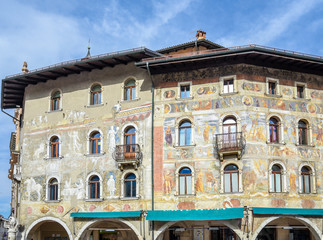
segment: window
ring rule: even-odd
[[[125,83],[124,92],[124,100],[132,100],[136,99],[136,84],[135,80],[130,80]]]
[[[101,151],[101,136],[99,132],[93,132],[90,137],[90,154],[99,154]]]
[[[237,144],[237,122],[235,118],[233,117],[228,117],[224,119],[223,124],[223,148],[228,148],[235,147]]]
[[[298,139],[299,145],[305,145],[309,144],[307,142],[307,126],[306,122],[305,122],[302,120],[301,119],[298,123]]]
[[[52,111],[60,110],[60,91],[57,91],[53,93],[51,97],[51,111]]]
[[[271,176],[272,178],[272,184],[271,188],[272,192],[282,192],[282,170],[280,166],[276,164],[272,166]]]
[[[304,193],[311,193],[311,169],[308,167],[305,166],[301,168],[301,192]]]
[[[276,82],[268,82],[268,94],[272,94],[272,95],[276,94]]]
[[[48,200],[53,201],[57,201],[58,199],[58,182],[56,178],[52,178],[49,182],[48,189],[49,187],[48,191],[49,195],[48,197]]]
[[[89,198],[92,199],[99,199],[100,197],[100,178],[97,176],[95,175],[91,177],[90,178],[88,185],[89,183]]]
[[[92,86],[91,89],[91,103],[89,104],[93,105],[96,105],[101,104],[101,86],[97,84],[97,85]]]
[[[223,93],[233,93],[234,91],[234,80],[232,79],[226,79],[224,80],[223,81]]]
[[[134,197],[136,197],[136,175],[134,173],[130,173],[125,177],[124,182],[124,196],[129,198]]]
[[[50,140],[50,157],[53,158],[58,158],[59,156],[59,138],[57,136],[53,136]]]
[[[227,165],[224,169],[224,192],[227,193],[239,192],[239,170],[237,166],[233,164],[229,164],[231,165]]]
[[[191,145],[191,122],[187,120],[185,120],[181,122],[179,126],[179,144],[180,146],[184,146]]]
[[[192,174],[190,169],[186,167],[185,167],[181,169],[180,168],[179,175],[179,194],[182,195],[192,194]]]
[[[270,95],[275,95],[275,97],[281,97],[280,93],[279,80],[277,79],[270,78],[266,78],[266,90],[265,94]]]
[[[124,144],[125,142],[124,148],[125,158],[133,158],[135,154],[136,150],[136,129],[133,127],[127,127],[124,134]]]
[[[269,119],[269,133],[270,143],[279,143],[279,125],[280,125],[278,120],[275,118],[273,117]]]
[[[190,85],[180,85],[180,98],[189,98],[191,96],[190,91]]]
[[[304,98],[304,86],[299,85],[295,88],[297,88],[297,98]]]

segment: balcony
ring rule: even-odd
[[[223,156],[226,155],[237,155],[237,158],[240,160],[245,148],[246,142],[242,134],[242,132],[235,132],[233,133],[217,134],[215,137],[215,149],[221,161],[223,161]]]
[[[137,169],[141,162],[142,157],[142,153],[139,145],[137,144],[129,144],[125,145],[117,145],[113,154],[113,157],[116,161],[118,164],[118,166],[122,171],[125,166],[130,165],[134,166],[135,169]]]

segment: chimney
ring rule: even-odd
[[[205,32],[201,30],[197,30],[196,36],[197,40],[204,39],[206,39],[206,32]]]
[[[28,73],[29,71],[27,67],[28,67],[27,63],[28,62],[24,61],[22,69],[21,69],[23,73]]]

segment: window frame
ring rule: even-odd
[[[195,128],[194,122],[192,118],[187,116],[184,116],[177,119],[175,125],[175,139],[173,147],[178,148],[193,147],[195,146],[194,137],[195,132],[194,131],[194,126]],[[180,124],[184,122],[187,121],[191,123],[191,144],[189,145],[180,145]]]
[[[299,193],[302,194],[316,194],[316,175],[315,171],[314,166],[308,163],[301,163],[299,167]],[[309,177],[309,192],[304,192],[304,175],[310,176]],[[303,174],[302,169],[305,167],[309,169],[309,174]]]
[[[281,161],[276,160],[270,163],[268,171],[269,183],[269,192],[272,193],[284,193],[288,192],[287,187],[287,172],[285,164]],[[272,173],[273,173],[272,169],[275,165],[279,166],[281,170],[281,192],[274,191],[276,190],[272,188],[273,186],[273,180]]]
[[[225,166],[223,172],[224,170],[224,193],[234,193],[239,192],[239,169],[237,165],[235,164],[229,164]],[[226,175],[229,174],[230,178],[230,191],[226,191],[226,187],[225,189],[226,183]],[[237,188],[237,191],[233,191],[233,174],[236,173],[236,178],[237,178],[236,180],[238,185],[234,188]],[[234,170],[228,170],[226,171],[225,169],[230,166],[231,166],[231,165],[236,167],[238,169]]]
[[[309,120],[305,118],[301,118],[297,119],[296,136],[296,146],[303,146],[314,147],[313,142],[312,127]],[[306,124],[306,128],[304,128],[306,132],[306,143],[308,144],[302,144],[300,141],[300,133],[299,122],[302,121]]]
[[[50,158],[59,158],[60,156],[60,151],[59,153],[60,147],[60,143],[59,138],[55,135],[50,138]],[[57,141],[54,141],[54,139],[57,139]],[[55,150],[55,155],[54,152],[54,148]]]
[[[86,201],[102,201],[103,199],[103,189],[102,182],[103,184],[102,178],[100,174],[96,172],[92,172],[87,176],[86,181]],[[99,182],[99,192],[100,196],[97,198],[91,198],[91,185],[90,187],[91,182],[91,178],[95,176],[97,176],[99,179],[98,184]]]
[[[306,100],[310,100],[308,99],[307,88],[307,84],[302,82],[295,82],[295,86],[294,97],[295,99]],[[302,87],[303,89],[303,97],[300,97],[298,93],[299,93],[298,90],[299,87]]]
[[[272,78],[268,78],[267,76],[266,81],[266,90],[265,95],[270,96],[278,97],[282,97],[281,94],[279,82],[279,79]],[[270,88],[271,84],[275,84],[274,94],[270,92]]]
[[[192,88],[192,81],[188,81],[184,82],[179,82],[178,85],[178,89],[177,96],[176,100],[182,100],[193,99]],[[185,97],[182,97],[182,87],[188,87],[189,89],[189,96],[186,96],[186,94],[185,95]],[[184,92],[186,93],[186,91]]]
[[[122,101],[127,102],[132,101],[139,100],[139,95],[138,97],[139,92],[138,87],[139,89],[139,84],[138,80],[134,77],[129,77],[123,82],[122,87]],[[127,99],[127,89],[129,89],[130,87],[130,99]],[[126,86],[129,81],[134,81],[134,85],[130,86]],[[133,98],[133,87],[134,89],[135,96]]]
[[[190,195],[192,194],[192,186],[191,188],[190,190],[189,187],[188,181],[189,181],[188,177],[190,177],[191,182],[191,186],[192,184],[192,173],[191,169],[187,167],[184,167],[180,169],[178,174],[179,180],[179,190],[178,188],[179,195]],[[184,189],[184,193],[182,194],[181,194],[181,190],[183,186],[181,184],[181,177],[184,177],[185,181]],[[181,173],[182,169],[183,170],[186,169],[190,170],[190,173],[189,174]]]
[[[182,164],[176,168],[175,173],[175,196],[181,197],[182,196],[188,196],[195,195],[195,171],[193,167],[191,165],[187,164]],[[191,188],[191,193],[189,194],[184,195],[180,194],[180,179],[179,181],[180,174],[179,174],[181,169],[183,169],[186,168],[190,169],[191,173],[191,184],[192,190]]]
[[[57,202],[61,201],[61,195],[60,190],[61,190],[60,188],[61,186],[60,182],[60,178],[56,176],[50,176],[47,178],[46,185],[45,201],[48,202]],[[57,182],[56,186],[57,184],[57,199],[53,200],[51,198],[51,194],[50,196],[51,192],[51,184],[50,184],[52,180],[54,180],[55,178]]]
[[[62,95],[63,95],[61,90],[59,89],[55,89],[51,91],[49,95],[49,113],[51,112],[55,112],[62,111],[62,104],[63,100]],[[57,93],[59,93],[59,95],[58,97],[54,97],[54,95]]]
[[[238,85],[236,75],[229,75],[231,76],[226,76],[220,77],[219,81],[220,87],[220,96],[223,95],[229,95],[238,93]],[[229,88],[227,93],[225,90],[225,83],[229,81],[233,81],[232,88],[233,88],[232,91],[229,91]]]
[[[125,170],[122,175],[120,180],[121,192],[121,200],[135,200],[140,198],[140,194],[139,196],[140,190],[140,181],[139,176],[137,172],[132,170]],[[125,187],[126,177],[130,175],[130,174],[134,174],[136,178],[135,177],[136,183],[136,195],[131,197],[129,197],[125,196],[126,187],[125,189]]]
[[[284,123],[281,117],[277,114],[271,114],[267,116],[266,121],[267,141],[266,139],[266,143],[268,144],[285,144],[284,139]],[[273,117],[277,122],[278,131],[277,132],[278,141],[274,142],[271,139],[271,133],[270,128],[271,126],[270,121]]]
[[[102,135],[100,131],[94,131],[90,133],[89,140],[89,154],[92,155],[96,155],[101,154],[102,150]],[[96,146],[96,150],[97,151],[93,152],[93,142],[96,141],[95,148]],[[95,138],[92,136],[98,133],[99,135],[99,137],[95,137]],[[99,147],[100,145],[100,149]]]
[[[137,182],[136,175],[133,173],[127,173],[129,174],[125,175],[124,182],[124,197],[127,198],[133,198],[137,196],[136,192],[137,186]],[[126,183],[130,183],[130,196],[127,195],[128,189],[128,184]],[[132,174],[135,178],[129,178]]]
[[[192,123],[188,120],[184,120],[179,123],[178,131],[179,139],[178,145],[182,147],[185,146],[191,146],[192,144]],[[183,145],[181,144],[182,140],[181,135],[181,130],[184,130],[184,135],[185,135],[184,139],[184,143]],[[182,126],[186,123],[188,123],[191,125],[189,126]],[[190,140],[189,145],[188,142],[187,144],[188,140]],[[189,133],[187,133],[188,131],[189,128]]]
[[[102,103],[102,85],[98,83],[94,83],[94,85],[93,83],[90,89],[90,105],[93,106],[101,105]],[[93,89],[98,86],[100,87],[100,90],[98,90],[94,91]],[[97,93],[96,98],[97,103],[93,103],[96,101],[94,101],[95,93],[96,95]]]
[[[228,161],[222,164],[221,167],[220,173],[221,175],[221,184],[220,193],[225,194],[233,194],[242,193],[243,191],[243,186],[242,171],[243,167],[242,163],[235,160],[228,160]],[[237,166],[238,170],[238,191],[236,192],[225,192],[225,173],[224,169],[229,165],[233,165]]]

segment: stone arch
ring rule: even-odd
[[[37,224],[48,221],[53,221],[59,224],[64,228],[67,233],[69,237],[69,240],[73,240],[73,238],[72,234],[70,230],[66,224],[66,223],[61,220],[57,218],[51,217],[43,217],[33,222],[27,229],[23,235],[22,239],[28,239],[28,235],[30,232]]]
[[[319,229],[313,222],[306,218],[302,217],[291,217],[287,216],[287,217],[292,218],[294,218],[298,220],[306,226],[313,235],[316,240],[320,240],[321,238],[321,234]],[[255,230],[251,238],[249,239],[253,240],[256,240],[257,237],[261,231],[266,225],[275,220],[281,218],[278,216],[274,216],[276,217],[270,217],[262,222],[260,226]]]
[[[139,240],[143,240],[143,238],[138,230],[133,224],[128,221],[118,218],[111,218],[110,220],[109,218],[108,221],[116,222],[120,222],[126,225],[131,228],[134,232],[138,239]],[[90,226],[94,224],[103,221],[101,220],[91,220],[93,221],[88,221],[79,231],[79,232],[75,238],[74,240],[79,240],[84,239],[80,237],[84,234],[84,233],[86,229],[90,227]],[[105,219],[106,221],[107,221],[107,219]]]

